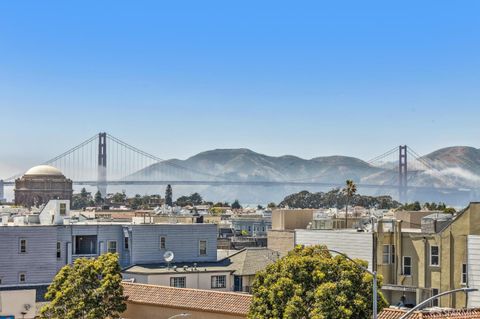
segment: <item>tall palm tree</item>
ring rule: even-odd
[[[348,216],[348,205],[349,207],[351,197],[356,193],[357,189],[355,183],[354,184],[353,180],[348,180],[347,179],[345,188],[342,190],[345,195],[346,195],[347,199],[345,210],[345,228],[347,228]]]

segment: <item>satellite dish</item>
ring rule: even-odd
[[[170,263],[174,258],[174,253],[171,251],[166,251],[163,256],[164,260],[168,263]]]

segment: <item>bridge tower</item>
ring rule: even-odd
[[[407,194],[408,189],[407,182],[407,145],[400,145],[399,148],[399,202],[404,203],[408,201]]]
[[[98,165],[97,184],[97,188],[104,198],[107,194],[107,135],[104,131],[104,133],[99,133],[98,138],[99,136],[98,145]]]

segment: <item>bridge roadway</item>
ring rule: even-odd
[[[261,186],[265,187],[274,186],[298,186],[309,187],[320,186],[336,188],[336,187],[341,188],[345,185],[342,183],[320,182],[296,181],[220,181],[198,180],[185,180],[187,181],[169,180],[141,181],[126,180],[119,180],[115,181],[107,181],[106,185],[142,185],[146,186],[151,185],[193,185],[216,186]],[[453,191],[462,192],[469,192],[474,189],[460,188],[434,187],[409,185],[407,189],[427,190],[444,191],[449,192]],[[388,185],[366,184],[357,184],[358,188],[377,188],[398,189],[399,185]],[[73,181],[73,184],[80,185],[97,186],[99,182],[92,180],[88,181]],[[4,186],[13,186],[15,182],[11,181],[4,181]]]

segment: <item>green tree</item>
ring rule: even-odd
[[[231,208],[234,209],[240,209],[243,207],[240,204],[239,200],[236,200],[232,203]]]
[[[202,204],[203,200],[200,194],[198,193],[194,193],[189,196],[181,196],[175,201],[176,205],[183,207],[189,205],[193,206]]]
[[[130,207],[133,209],[137,209],[141,208],[143,203],[142,198],[142,196],[138,194],[136,194],[135,197],[134,197],[129,200],[130,204]]]
[[[347,179],[345,188],[343,189],[343,193],[345,194],[347,201],[346,200],[345,211],[345,228],[349,227],[348,226],[348,207],[350,203],[352,196],[356,193],[357,189],[355,183],[354,184],[353,180],[348,180]]]
[[[126,196],[125,192],[120,193],[118,192],[114,194],[112,198],[112,202],[118,204],[125,204],[126,200],[127,200],[127,196]]]
[[[95,259],[79,258],[71,265],[64,266],[55,277],[52,283],[49,287],[45,296],[49,303],[42,308],[40,312],[40,317],[47,319],[103,319],[107,318],[111,319],[120,318],[121,314],[126,310],[125,298],[123,295],[123,288],[121,285],[121,270],[118,260],[118,255],[107,253]]]
[[[87,192],[85,188],[82,188],[80,192],[81,193],[74,194],[72,197],[72,203],[71,205],[72,209],[84,209],[92,203],[92,198],[91,193]]]
[[[196,192],[190,195],[190,200],[193,206],[194,205],[201,205],[203,203],[203,199],[199,193]]]
[[[277,207],[275,203],[274,202],[270,202],[272,203],[269,203],[267,207],[270,209],[273,209]]]
[[[82,199],[83,198],[87,199],[89,196],[89,194],[84,187],[81,189],[80,195]]]
[[[228,202],[223,202],[225,203],[220,202],[216,202],[218,203],[213,204],[213,207],[228,207],[230,206]]]
[[[171,185],[169,183],[166,188],[165,197],[165,203],[166,205],[171,207],[173,206],[172,189]]]
[[[327,251],[325,246],[318,246],[302,247],[298,246],[286,256],[269,265],[266,269],[257,273],[253,285],[253,297],[248,318],[253,319],[341,319],[370,318],[372,314],[372,289],[373,277],[362,269],[355,263],[340,255],[334,257]],[[380,310],[387,305],[382,293],[378,290],[378,309]],[[355,260],[366,268],[367,263],[361,260]],[[377,284],[381,287],[381,277]]]
[[[100,191],[97,191],[95,194],[94,200],[96,205],[101,205],[104,201],[104,199],[103,199]]]

